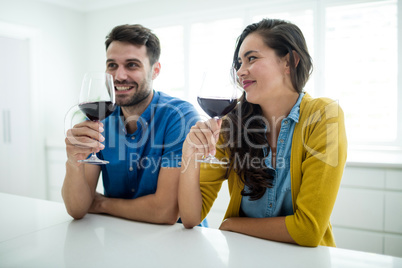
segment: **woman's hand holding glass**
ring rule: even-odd
[[[220,128],[221,130],[222,119],[216,119],[212,118],[206,121],[200,121],[195,124],[191,129],[183,145],[183,156],[185,159],[189,159],[193,158],[198,161],[204,159],[204,156],[210,155],[214,156],[216,152],[216,144],[219,138]]]
[[[211,119],[210,119],[205,122],[198,122],[192,129],[191,134],[193,139],[190,140],[193,147],[193,152],[204,153],[200,160],[197,156],[197,161],[212,164],[228,164],[214,157],[216,151],[215,147],[219,137],[220,128],[223,120],[221,118],[230,112],[236,107],[237,101],[237,95],[238,91],[236,70],[232,67],[229,73],[227,73],[222,69],[217,69],[204,73],[203,79],[197,99],[200,106]]]

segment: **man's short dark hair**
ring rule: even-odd
[[[158,37],[149,29],[139,24],[130,25],[128,24],[115,26],[106,38],[105,45],[107,50],[110,44],[114,41],[128,42],[134,45],[145,45],[147,49],[147,54],[149,58],[151,66],[156,63],[159,59],[161,51],[160,44]]]

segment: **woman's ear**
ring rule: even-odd
[[[294,57],[295,65],[295,69],[297,67],[300,60],[300,58],[298,54],[295,50],[292,50],[292,52]]]
[[[290,57],[289,52],[284,58],[284,59],[286,63],[285,68],[286,66],[286,70],[285,70],[287,74],[290,74]],[[297,67],[300,60],[300,58],[298,54],[295,50],[292,50],[292,52],[294,59],[295,68]]]
[[[158,76],[160,72],[161,66],[160,62],[156,62],[153,66],[152,80],[153,80]]]

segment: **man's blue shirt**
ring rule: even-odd
[[[190,129],[199,119],[198,113],[190,103],[170,96],[161,92],[154,91],[154,95],[150,104],[139,118],[124,118],[119,107],[108,117],[103,122],[104,126],[105,148],[97,154],[99,158],[109,161],[109,164],[101,166],[103,179],[104,193],[105,197],[131,199],[156,193],[159,171],[161,167],[181,167],[182,145]],[[131,120],[137,120],[137,130],[132,134],[127,134],[125,125]]]

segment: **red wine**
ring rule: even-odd
[[[206,113],[211,117],[219,117],[219,118],[225,115],[231,111],[235,107],[237,103],[237,99],[221,98],[210,98],[198,97],[197,99],[199,104]]]
[[[100,121],[104,119],[110,115],[114,110],[115,109],[115,105],[114,103],[113,105],[111,101],[101,101],[97,102],[91,102],[83,103],[79,104],[79,108],[90,120],[95,121],[99,120]]]

